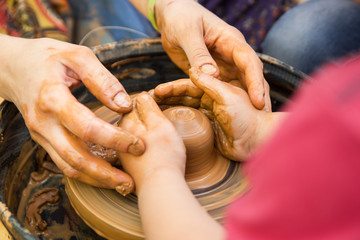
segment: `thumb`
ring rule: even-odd
[[[202,72],[214,77],[218,77],[220,72],[218,67],[216,63],[212,57],[205,43],[204,38],[201,34],[203,31],[199,29],[195,30],[198,34],[188,34],[192,36],[182,43],[182,47],[186,54],[190,63],[191,67],[195,67],[199,68]]]

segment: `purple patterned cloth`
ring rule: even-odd
[[[229,24],[240,30],[245,37],[247,41],[256,51],[260,51],[260,46],[270,28],[281,15],[296,4],[296,0],[199,0],[198,2],[221,18]]]

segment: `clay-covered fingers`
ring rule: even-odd
[[[233,51],[233,60],[238,68],[243,74],[245,78],[245,84],[252,103],[256,108],[262,110],[265,106],[268,110],[271,106],[270,98],[266,86],[266,81],[263,74],[263,65],[261,61],[255,52],[250,46],[246,44],[242,44],[241,46],[236,46]]]
[[[242,93],[240,88],[231,86],[229,83],[223,82],[209,75],[204,73],[197,68],[191,68],[189,71],[191,80],[195,85],[206,93],[211,99],[219,104],[228,104],[235,103],[239,98],[235,97],[238,93]]]
[[[192,83],[190,79],[180,79],[178,80],[158,85],[153,92],[155,99],[158,104],[177,105],[183,105],[198,108],[200,104],[200,100],[203,94],[203,91],[197,87]]]
[[[154,93],[157,97],[161,98],[165,98],[177,96],[187,96],[196,98],[200,98],[203,94],[203,91],[197,87],[192,83],[190,79],[180,79],[170,82],[164,83],[159,85],[155,88]]]
[[[127,174],[116,168],[111,166],[109,163],[102,159],[97,157],[90,153],[85,144],[75,137],[70,135],[67,130],[60,127],[54,127],[49,131],[45,138],[37,134],[34,136],[37,140],[39,144],[43,146],[56,164],[63,172],[66,176],[94,186],[106,188],[115,189],[121,194],[126,195],[134,190],[134,184],[132,178]],[[57,141],[50,143],[49,139],[56,137]]]
[[[272,105],[270,95],[270,87],[267,81],[265,79],[265,85],[264,83],[265,89],[265,108],[264,106],[263,110],[268,112],[272,112]]]
[[[215,77],[219,77],[219,69],[215,61],[209,51],[208,44],[206,40],[206,35],[208,24],[218,24],[219,22],[216,16],[208,11],[198,3],[194,1],[186,3],[192,9],[184,9],[184,6],[179,6],[183,3],[176,3],[168,8],[178,8],[177,10],[179,15],[185,14],[188,18],[184,21],[179,22],[175,15],[167,14],[168,19],[165,20],[172,22],[173,25],[168,33],[164,28],[163,35],[174,35],[169,37],[177,40],[180,48],[184,51],[191,66],[200,68],[203,71]],[[174,5],[181,4],[178,6]]]
[[[219,76],[219,69],[215,61],[211,55],[205,43],[202,26],[195,26],[195,28],[186,30],[191,34],[185,34],[189,37],[184,37],[185,39],[181,42],[181,46],[186,54],[191,66],[200,68],[203,72],[216,77]]]
[[[146,127],[145,127],[143,122],[140,119],[136,109],[134,108],[131,112],[125,115],[118,121],[117,126],[131,133],[136,136],[144,136],[144,135],[146,132]]]
[[[65,86],[57,84],[58,85],[51,85],[41,90],[40,107],[42,111],[54,113],[64,127],[66,127],[70,132],[84,141],[94,143],[123,152],[128,152],[135,155],[141,155],[144,151],[145,147],[141,139],[120,128],[118,128],[96,117],[94,113],[90,111],[87,107],[79,103],[69,90]]]
[[[131,110],[132,106],[130,98],[123,87],[115,76],[112,75],[100,62],[89,48],[81,46],[77,46],[70,52],[65,52],[57,54],[56,57],[77,77],[81,80],[94,96],[98,99],[105,105],[111,109],[118,112],[127,112]]]
[[[135,100],[136,104],[136,110],[138,114],[139,118],[144,124],[144,125],[148,131],[150,131],[164,127],[165,127],[166,124],[170,124],[169,120],[165,117],[159,107],[153,99],[148,93],[144,92],[143,92],[137,96]]]

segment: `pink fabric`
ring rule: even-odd
[[[346,62],[341,66],[331,66],[314,76],[313,82],[305,84],[287,110],[292,112],[285,120],[271,139],[258,150],[245,166],[245,170],[250,186],[250,190],[230,206],[227,213],[228,217],[225,223],[229,239],[327,239],[360,239],[360,57]]]

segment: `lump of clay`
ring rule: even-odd
[[[35,193],[33,197],[29,200],[26,209],[26,218],[31,228],[38,231],[42,231],[46,230],[47,226],[47,222],[43,220],[40,215],[41,211],[41,208],[46,204],[56,204],[60,199],[60,193],[58,189],[54,188],[45,188]]]

